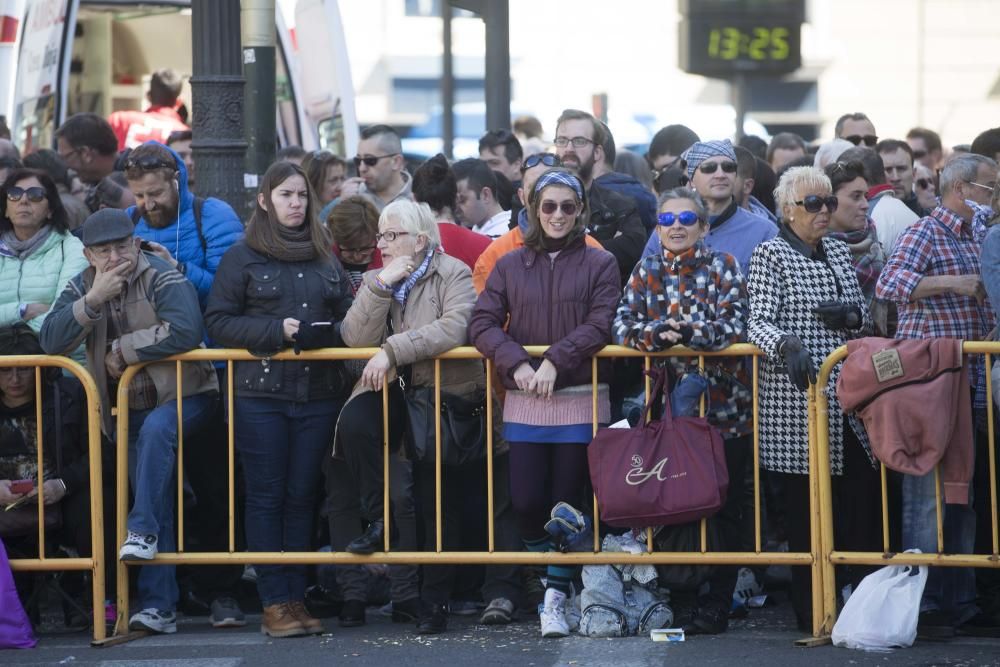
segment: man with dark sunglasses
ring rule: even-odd
[[[909,130],[906,136],[906,140],[913,152],[914,161],[924,165],[933,172],[940,166],[943,156],[943,148],[940,135],[932,130],[921,127],[914,127]]]
[[[845,139],[856,146],[862,145],[874,148],[878,141],[878,137],[873,124],[869,118],[861,111],[842,115],[837,121],[835,127],[835,138]]]
[[[557,154],[566,168],[575,172],[585,184],[590,211],[588,233],[616,258],[621,274],[621,281],[625,281],[640,258],[646,232],[634,199],[595,182],[595,166],[605,160],[605,132],[603,126],[588,112],[568,108],[561,115],[557,122],[554,142]]]
[[[357,155],[352,159],[359,176],[346,179],[341,189],[341,199],[359,194],[370,200],[380,212],[387,204],[399,199],[412,200],[412,177],[405,169],[400,136],[395,129],[387,125],[381,124],[365,128],[361,132]]]
[[[775,224],[739,206],[735,192],[738,164],[735,149],[732,143],[728,140],[696,142],[682,155],[691,187],[705,200],[709,216],[709,231],[705,239],[706,244],[714,250],[731,254],[737,259],[742,271],[746,274],[752,252],[761,243],[774,237],[779,229]],[[643,257],[660,252],[661,243],[656,231],[650,236],[643,253]]]

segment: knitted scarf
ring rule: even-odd
[[[885,257],[882,247],[878,242],[875,226],[872,220],[868,218],[866,228],[847,232],[830,231],[827,236],[845,242],[851,251],[853,264],[862,293],[869,302],[873,299],[877,281],[885,262]]]
[[[313,260],[316,256],[316,249],[312,241],[310,227],[306,224],[293,228],[286,227],[280,224],[276,226],[277,234],[283,242],[284,248],[276,247],[269,249],[269,253],[280,261],[293,262],[303,262]]]
[[[414,284],[427,273],[435,251],[428,250],[423,261],[417,269],[404,281],[397,287],[393,288],[393,297],[401,306],[405,306],[408,295]]]
[[[17,238],[13,230],[6,230],[0,237],[0,254],[24,260],[26,259],[43,245],[52,231],[51,225],[45,224],[29,239],[22,241]]]

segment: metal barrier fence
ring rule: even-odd
[[[104,535],[103,513],[100,400],[96,384],[90,374],[78,363],[67,357],[39,355],[16,355],[3,357],[3,367],[35,367],[36,436],[37,440],[37,477],[36,481],[38,522],[38,558],[10,559],[11,570],[44,572],[61,571],[90,571],[92,583],[92,610],[94,622],[93,634],[95,641],[105,639],[104,607],[105,593],[103,534]],[[82,384],[86,397],[86,410],[89,468],[90,519],[91,523],[91,556],[70,558],[48,557],[46,548],[44,488],[43,484],[44,456],[43,417],[42,413],[43,387],[42,368],[58,368],[70,372]]]
[[[129,614],[127,565],[274,564],[477,564],[572,565],[595,564],[717,565],[728,564],[810,566],[813,579],[813,634],[818,637],[822,627],[823,607],[818,490],[812,483],[812,539],[809,553],[765,552],[762,545],[759,435],[757,418],[760,350],[752,345],[738,343],[721,352],[702,353],[682,348],[650,354],[619,346],[607,346],[592,359],[594,433],[597,429],[597,359],[602,358],[643,358],[647,371],[655,358],[698,357],[702,369],[706,359],[721,357],[745,357],[752,360],[753,434],[754,551],[738,552],[708,551],[706,522],[701,520],[701,550],[689,552],[654,552],[651,531],[647,531],[647,554],[602,553],[599,535],[595,529],[593,552],[547,553],[496,551],[494,539],[494,492],[493,455],[486,456],[488,550],[480,552],[447,552],[442,549],[441,492],[442,474],[440,409],[435,410],[436,453],[435,494],[436,542],[429,552],[390,551],[389,530],[385,531],[384,553],[357,555],[344,552],[237,552],[235,536],[235,476],[233,362],[261,360],[244,350],[197,350],[167,359],[177,364],[177,396],[182,396],[180,365],[189,361],[226,361],[226,399],[228,403],[228,550],[224,552],[186,552],[184,545],[182,407],[178,405],[177,490],[177,552],[157,554],[153,561],[119,562],[117,571],[118,613],[115,635],[125,633]],[[125,537],[128,508],[128,410],[117,411],[117,520],[120,544]],[[379,348],[329,349],[294,354],[288,350],[270,357],[276,361],[317,361],[369,359]],[[384,525],[390,526],[389,475],[388,385],[383,386],[383,433]],[[462,346],[435,358],[435,400],[439,409],[441,361],[483,358],[475,348]],[[144,364],[130,366],[121,378],[118,389],[118,405],[127,405],[129,383]],[[493,454],[493,404],[487,399],[487,449]],[[493,364],[486,359],[487,396],[492,395]],[[810,448],[810,479],[817,479],[814,448]],[[541,356],[546,347],[527,347],[531,356]],[[597,504],[594,498],[594,526],[600,525]],[[650,390],[650,379],[646,377],[646,395]]]
[[[829,422],[828,399],[824,391],[813,391],[810,403],[811,455],[818,458],[817,478],[813,488],[819,495],[820,558],[823,584],[819,590],[823,591],[823,619],[818,630],[814,619],[814,630],[829,635],[837,618],[837,589],[834,570],[836,565],[927,565],[957,567],[1000,568],[1000,546],[998,538],[997,472],[991,368],[994,355],[1000,354],[1000,342],[963,342],[963,354],[985,354],[988,434],[988,453],[992,546],[991,554],[945,554],[942,491],[939,467],[935,466],[937,553],[897,553],[890,550],[887,471],[885,464],[880,464],[881,490],[882,552],[853,552],[837,550],[834,543],[834,528],[829,439]],[[848,357],[847,346],[842,346],[829,355],[819,370],[816,387],[825,387],[835,366]],[[818,597],[814,592],[814,609]]]

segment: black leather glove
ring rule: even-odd
[[[293,350],[297,355],[303,350],[310,350],[338,346],[340,342],[338,326],[334,324],[315,326],[307,322],[300,322],[298,331],[293,336]]]
[[[809,351],[803,347],[801,340],[796,336],[786,336],[779,346],[779,351],[784,357],[790,382],[801,391],[806,391],[810,384],[816,383],[816,371]]]
[[[834,329],[859,329],[862,324],[862,313],[860,307],[855,304],[846,304],[836,301],[826,301],[813,308],[812,312],[822,320],[827,328]]]
[[[666,349],[675,345],[687,345],[693,337],[693,328],[688,323],[678,323],[679,325],[677,329],[665,323],[660,323],[653,328],[653,337],[654,345],[659,349]],[[664,332],[672,332],[680,334],[681,340],[675,343],[660,337]]]

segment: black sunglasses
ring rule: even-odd
[[[927,151],[923,150],[913,150],[913,157],[916,161],[923,158],[927,155]]]
[[[127,158],[124,164],[125,171],[136,169],[147,171],[159,169],[168,169],[177,170],[177,165],[173,162],[168,162],[161,158],[150,155],[135,158],[131,157]]]
[[[931,185],[931,180],[924,178],[920,178],[916,180],[916,184],[918,188],[923,190],[928,189]]]
[[[797,205],[803,206],[806,211],[810,213],[818,213],[824,205],[831,214],[838,209],[839,201],[835,195],[830,195],[823,197],[816,195],[808,195],[802,200],[793,202]]]
[[[725,161],[721,162],[702,162],[697,169],[704,174],[714,174],[720,166],[724,173],[735,173],[737,170],[737,163],[732,161]]]
[[[25,189],[15,186],[8,189],[7,194],[8,200],[12,202],[18,202],[26,195],[29,201],[33,203],[38,203],[46,200],[46,192],[44,188],[36,186]]]
[[[354,156],[353,161],[355,168],[359,168],[362,163],[369,167],[375,167],[378,162],[382,159],[392,157],[400,154],[398,153],[391,153],[386,155],[376,156]]]
[[[872,147],[876,146],[878,141],[878,137],[874,135],[851,135],[842,138],[857,146],[863,142],[865,146]]]
[[[554,154],[546,153],[542,154],[534,154],[525,159],[522,165],[522,171],[532,168],[540,164],[549,167],[556,167],[561,165],[560,158]]]

